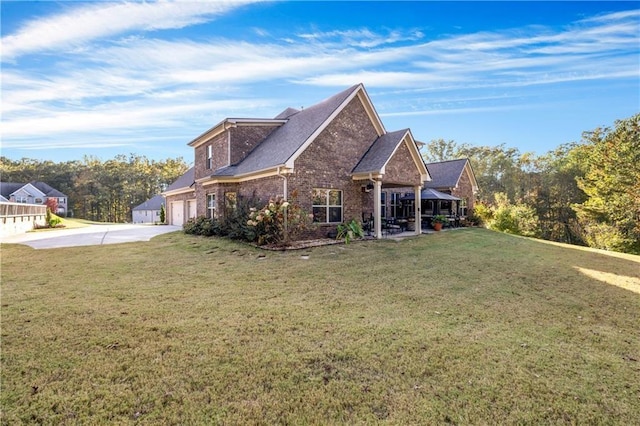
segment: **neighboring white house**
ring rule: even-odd
[[[28,183],[0,182],[0,202],[11,202],[27,204],[33,204],[44,205],[49,198],[57,199],[58,207],[56,214],[62,216],[66,216],[68,212],[68,197],[58,190],[43,182],[32,181]]]
[[[160,223],[160,213],[161,207],[165,204],[163,195],[157,195],[133,208],[132,215],[133,223]]]

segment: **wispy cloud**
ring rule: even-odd
[[[34,21],[2,39],[3,57],[4,64],[2,76],[2,147],[43,146],[76,147],[91,140],[95,146],[126,145],[135,140],[150,142],[171,137],[185,142],[185,125],[200,130],[231,114],[266,116],[275,115],[285,94],[268,93],[262,86],[279,85],[346,87],[361,81],[369,88],[403,92],[402,103],[380,101],[384,117],[444,114],[456,112],[500,111],[519,107],[513,103],[497,105],[486,101],[513,98],[501,93],[531,86],[547,86],[564,82],[637,78],[640,36],[637,30],[639,11],[610,14],[575,22],[564,28],[531,27],[445,37],[429,41],[421,31],[359,29],[321,32],[300,30],[283,41],[265,29],[255,29],[246,40],[211,37],[205,40],[163,39],[152,31],[190,26],[213,19],[249,1],[213,2],[106,3],[70,8],[66,13]],[[465,102],[436,103],[427,108],[428,94],[462,88],[470,92]],[[19,64],[21,56],[44,51],[55,52],[56,61],[47,69]],[[480,89],[493,90],[492,94],[480,93]]]
[[[1,38],[3,61],[11,60],[19,56],[40,51],[65,49],[79,46],[96,39],[113,36],[134,31],[139,32],[179,28],[205,22],[232,9],[255,0],[236,0],[232,1],[175,1],[104,3],[74,8],[67,12],[29,22],[16,33]]]

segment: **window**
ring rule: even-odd
[[[338,223],[342,222],[342,191],[333,189],[314,189],[312,197],[313,197],[312,205],[313,213],[313,221],[320,223]]]
[[[381,192],[381,216],[382,218],[386,218],[386,192]]]
[[[467,216],[468,212],[468,199],[466,198],[464,198],[460,200],[459,205],[459,215],[464,217]]]
[[[235,212],[237,208],[237,193],[235,192],[225,192],[225,204],[226,214],[231,214]]]
[[[402,193],[392,193],[391,196],[391,212],[394,217],[402,217],[403,215],[402,208],[402,204],[400,200],[401,194]]]
[[[207,146],[207,158],[206,162],[207,166],[207,169],[212,169],[213,167],[213,149],[212,145],[208,145],[210,146]]]
[[[37,204],[43,204],[43,199],[41,198],[35,198],[34,202]]]
[[[16,198],[15,202],[20,203],[28,203],[28,198],[23,196],[16,196]]]
[[[58,198],[58,203],[61,204],[65,204],[66,202],[64,197],[60,197],[62,198]]]
[[[435,205],[433,200],[427,200],[425,204],[425,211],[422,213],[426,214],[431,215],[435,214]]]
[[[210,218],[214,218],[215,216],[216,204],[216,199],[215,194],[208,194],[207,197],[207,217]]]

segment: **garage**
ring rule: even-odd
[[[171,225],[182,226],[184,222],[184,201],[175,201],[171,203]]]

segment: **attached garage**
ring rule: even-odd
[[[181,226],[190,218],[196,216],[196,205],[193,175],[194,177],[194,168],[192,167],[175,182],[171,185],[161,194],[165,196],[166,201],[167,217],[167,222],[172,225]]]
[[[184,201],[175,201],[171,203],[171,225],[182,226],[184,223]]]

